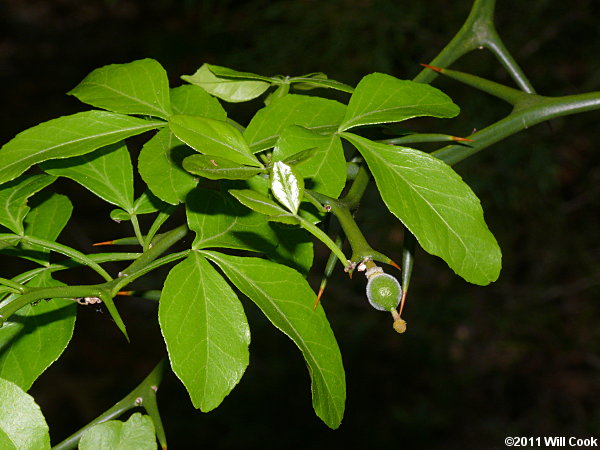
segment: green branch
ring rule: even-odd
[[[426,65],[422,65],[427,68],[482,91],[501,99],[515,106],[519,104],[526,105],[538,101],[544,98],[535,94],[532,94],[485,79],[468,73]]]
[[[348,261],[341,249],[331,239],[327,234],[318,227],[312,223],[302,217],[298,215],[293,215],[293,216],[303,228],[312,234],[318,239],[322,242],[334,253],[345,268],[349,269]]]
[[[156,434],[162,449],[166,449],[167,445],[166,438],[156,402],[156,394],[162,380],[165,366],[165,362],[163,359],[139,385],[126,396],[109,409],[92,421],[57,445],[51,448],[54,450],[64,450],[76,448],[79,441],[84,433],[93,426],[119,417],[126,412],[134,408],[143,407],[153,420]]]
[[[353,210],[357,208],[368,186],[370,179],[369,174],[363,163],[361,164],[350,188],[344,198],[341,200],[346,208],[350,210]]]
[[[100,266],[94,261],[82,253],[69,247],[58,243],[33,236],[22,236],[20,240],[29,244],[33,244],[49,250],[57,252],[69,257],[76,261],[89,267],[95,271],[107,281],[111,281],[113,278]]]
[[[6,322],[10,316],[23,307],[31,303],[39,300],[57,298],[66,298],[95,297],[99,297],[106,291],[103,285],[87,285],[85,286],[64,286],[40,288],[33,289],[19,296],[12,301],[0,308],[0,327]]]
[[[433,155],[451,165],[456,163],[509,136],[544,121],[563,116],[600,109],[600,91],[559,97],[537,97],[539,100],[529,107],[517,108],[505,118],[489,126],[470,136],[473,141],[466,145],[449,145],[432,153]]]
[[[121,277],[137,272],[157,258],[177,242],[185,237],[189,231],[185,224],[174,229],[162,234],[156,236],[153,241],[149,245],[148,250],[144,253],[130,265],[121,272]],[[120,281],[115,281],[115,284],[120,283]]]
[[[127,272],[124,277],[118,279],[118,281],[111,286],[113,295],[116,295],[124,287],[142,276],[168,263],[184,258],[189,254],[190,249],[179,252],[170,254],[151,262],[140,268],[135,272]]]
[[[520,89],[528,93],[536,93],[523,71],[506,48],[495,28],[494,21],[495,0],[475,0],[469,15],[463,25],[452,39],[429,64],[433,66],[447,67],[467,53],[476,49],[485,47],[489,49],[506,69]],[[430,83],[438,74],[424,69],[413,80],[424,83]]]
[[[0,308],[0,326],[5,323],[12,314],[28,304],[43,299],[64,298],[97,297],[102,299],[121,331],[127,336],[124,325],[111,299],[126,285],[155,268],[175,259],[178,254],[170,255],[171,259],[166,259],[152,266],[153,261],[157,258],[175,243],[187,235],[188,230],[186,225],[182,225],[172,230],[157,236],[149,246],[149,250],[142,254],[121,273],[125,276],[114,279],[107,275],[109,279],[106,283],[93,285],[66,286],[43,288],[33,288]],[[92,264],[103,270],[92,258],[67,247],[68,251],[61,252],[73,255],[74,260],[88,266]],[[60,270],[61,267],[34,269],[36,274],[44,270]],[[35,238],[30,241],[38,245],[48,242]],[[56,243],[49,243],[48,248],[66,247]],[[102,254],[100,260],[107,260],[108,255]],[[133,277],[127,277],[128,273],[137,275]],[[125,254],[127,257],[132,254]]]
[[[134,231],[134,233],[139,244],[143,249],[145,252],[147,249],[147,242],[142,233],[141,230],[137,216],[138,215],[132,214],[130,216],[131,223]]]
[[[351,261],[355,263],[359,262],[366,258],[375,260],[389,264],[394,263],[391,259],[379,252],[373,249],[366,240],[362,232],[353,217],[350,209],[343,199],[339,200],[330,197],[316,192],[307,190],[306,192],[311,195],[321,203],[336,216],[349,243],[352,249]],[[356,198],[352,199],[352,203],[359,200],[365,190],[361,188],[355,192]]]
[[[2,278],[0,278],[0,285],[6,286],[10,292],[18,294],[22,294],[26,292],[27,288],[21,284],[8,279]]]

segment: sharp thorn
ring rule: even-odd
[[[466,138],[454,136],[453,137],[452,135],[451,140],[456,141],[464,141],[473,142],[473,139]]]
[[[407,295],[407,291],[408,290],[404,289],[402,295],[399,311],[399,315],[401,316],[402,314],[405,303],[405,302]]]
[[[442,73],[443,71],[443,69],[435,66],[427,65],[429,64],[420,63],[420,65],[424,67],[435,71],[439,73]]]
[[[320,302],[320,300],[324,291],[324,287],[321,287],[317,295],[316,302],[315,302],[313,310],[317,310],[316,309]]]
[[[389,264],[401,271],[402,270],[400,266],[397,263],[390,259],[388,263]]]
[[[111,241],[105,241],[91,244],[93,245],[91,246],[99,246],[112,245],[114,244],[114,240],[109,240]]]
[[[118,295],[123,296],[132,296],[134,293],[134,291],[120,291],[116,294]]]

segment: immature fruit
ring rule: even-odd
[[[370,303],[375,309],[383,311],[391,311],[396,309],[400,302],[402,294],[402,289],[400,284],[396,278],[388,274],[380,273],[372,276],[367,283],[366,290],[367,297]]]

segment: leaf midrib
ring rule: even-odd
[[[116,93],[128,99],[133,100],[137,103],[148,107],[162,114],[159,117],[166,119],[169,115],[166,109],[163,109],[163,107],[158,107],[139,98],[140,97],[135,97],[108,85],[103,83],[87,81],[86,83],[85,81],[80,84],[83,85],[87,85],[96,86]],[[157,104],[161,100],[156,96]]]
[[[23,163],[32,159],[36,160],[38,155],[43,155],[51,151],[90,140],[134,130],[147,128],[148,129],[156,128],[167,123],[160,120],[160,122],[150,122],[146,124],[113,130],[103,133],[99,133],[91,135],[87,135],[80,138],[74,139],[54,145],[50,147],[47,147],[25,157],[3,166],[3,169],[9,169],[15,166],[23,165]],[[48,142],[44,140],[32,138],[26,138],[34,141],[36,140],[44,142]],[[128,116],[115,116],[121,118]],[[79,156],[77,155],[69,155],[72,156]],[[43,160],[38,162],[43,162]]]
[[[320,373],[327,371],[318,364],[317,360],[301,335],[283,312],[265,291],[255,284],[240,270],[215,256],[215,254],[211,252],[203,252],[212,260],[216,259],[227,266],[231,270],[246,280],[246,282],[258,292],[268,299],[270,304],[273,306],[277,313],[288,325],[297,339],[292,338],[292,336],[289,336],[303,352],[304,354],[308,356],[315,367],[319,369],[317,372],[322,383],[326,386],[329,398],[334,398],[333,391],[330,387],[326,377],[325,377]],[[331,402],[336,411],[338,418],[339,416],[339,411],[335,405],[335,402]],[[296,342],[302,342],[303,347],[300,347]],[[287,334],[284,330],[280,330],[286,334]],[[217,262],[217,264],[222,265]]]
[[[461,236],[455,230],[443,217],[426,197],[425,197],[417,190],[412,187],[411,183],[407,182],[405,177],[399,172],[394,170],[394,171],[410,190],[423,200],[435,214],[447,227],[458,239],[458,240],[465,251],[465,257],[475,261],[475,267],[479,267],[479,261],[471,257],[467,246]],[[378,153],[369,151],[369,154],[383,162],[384,170],[392,171],[387,167],[403,167],[392,163],[379,155]]]

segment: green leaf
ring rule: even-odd
[[[162,129],[143,146],[138,159],[138,170],[142,178],[154,195],[166,202],[174,205],[185,201],[186,196],[197,184],[197,180],[182,168],[182,162],[184,158],[195,153],[192,149],[186,146],[168,129]]]
[[[265,254],[273,261],[292,268],[296,270],[306,277],[312,267],[314,254],[313,245],[310,234],[303,229],[286,225],[272,224],[272,228],[277,236],[277,246],[275,250]]]
[[[155,196],[149,190],[145,190],[135,201],[133,207],[133,213],[136,215],[150,214],[160,210],[166,209],[168,205]]]
[[[172,117],[169,123],[170,128],[177,137],[200,153],[217,155],[239,163],[257,167],[261,167],[260,163],[252,153],[246,141],[241,133],[232,125],[226,122],[197,116],[176,115]]]
[[[501,267],[501,252],[495,239],[485,223],[481,206],[479,200],[469,187],[449,165],[426,153],[408,148],[376,143],[353,134],[345,133],[342,136],[352,143],[361,153],[368,165],[383,199],[390,211],[399,218],[417,239],[424,250],[443,259],[459,275],[472,284],[486,285],[498,278]]]
[[[135,201],[133,205],[133,209],[131,213],[118,209],[112,210],[110,214],[111,219],[117,221],[126,221],[131,220],[132,216],[136,216],[153,213],[159,210],[164,210],[167,208],[167,204],[163,202],[155,196],[149,190],[145,190]]]
[[[290,126],[283,130],[273,152],[272,160],[282,160],[289,165],[294,164],[286,161],[300,150],[310,148],[315,148],[314,156],[305,162],[298,166],[298,170],[303,177],[308,178],[312,181],[311,189],[329,196],[337,198],[344,188],[346,180],[346,162],[340,138],[335,134],[324,136],[314,132],[298,126]]]
[[[284,156],[281,154],[285,151],[280,150],[276,145],[273,152],[273,159],[280,160],[288,165],[292,166],[296,166],[300,165],[313,158],[318,152],[318,148],[314,147],[294,153],[288,156]],[[277,156],[280,156],[280,158],[275,158],[275,153],[277,153]]]
[[[291,212],[296,215],[304,194],[304,181],[301,175],[292,167],[280,161],[278,161],[273,164],[271,175],[271,190],[275,198]]]
[[[275,327],[291,338],[301,351],[308,366],[311,382],[313,406],[318,416],[331,428],[337,428],[340,424],[343,416],[345,399],[345,379],[342,361],[338,346],[322,307],[313,310],[316,296],[302,275],[288,267],[259,258],[237,257],[213,252],[203,251],[207,258],[216,263],[235,286],[258,306]]]
[[[242,190],[230,189],[229,193],[235,197],[240,203],[254,211],[269,216],[269,220],[275,220],[283,223],[294,224],[299,224],[298,219],[292,214],[282,208],[265,195],[250,189]]]
[[[124,210],[120,209],[112,209],[110,213],[110,218],[117,223],[119,223],[123,221],[127,221],[131,220],[132,214],[131,214]]]
[[[240,380],[249,362],[250,331],[242,306],[233,290],[215,269],[199,253],[192,251],[187,258],[172,269],[166,279],[159,303],[159,322],[167,347],[173,370],[186,387],[195,407],[207,412],[217,407]]]
[[[264,252],[268,252],[276,248],[277,238],[269,225],[261,215],[248,212],[245,208],[234,202],[227,196],[221,192],[202,189],[195,189],[188,197],[186,204],[187,219],[189,228],[197,234],[192,245],[193,249],[224,247],[237,249]]]
[[[289,78],[288,82],[293,84],[294,88],[300,90],[308,90],[318,88],[329,88],[349,93],[354,91],[353,87],[338,81],[329,79],[325,73],[316,73],[309,76],[301,76]]]
[[[27,394],[15,384],[9,381],[0,378],[0,420],[0,443],[10,442],[9,446],[2,446],[7,449],[14,448],[21,450],[41,450],[50,449],[50,440],[48,426],[39,407],[31,396]]]
[[[73,207],[68,197],[55,193],[51,193],[38,199],[37,195],[33,200],[37,203],[28,214],[25,221],[25,234],[29,236],[34,236],[51,241],[56,240],[71,216]],[[50,251],[38,246],[25,243],[22,246],[24,250],[31,250],[36,253],[31,255],[27,254],[23,256],[42,265],[49,265],[50,256]]]
[[[235,78],[249,80],[253,80],[264,81],[268,83],[271,83],[279,80],[276,78],[264,76],[258,74],[247,72],[238,71],[225,67],[216,65],[206,64],[210,71],[216,76],[222,78]]]
[[[110,420],[93,426],[84,432],[81,438],[78,446],[79,450],[145,450],[157,448],[154,425],[152,420],[149,416],[138,413],[133,413],[125,423],[119,420]]]
[[[1,448],[5,450],[19,450],[15,445],[8,435],[0,428],[0,448]]]
[[[374,73],[364,77],[357,86],[349,102],[343,122],[339,127],[340,132],[357,126],[390,122],[399,122],[410,118],[422,116],[430,116],[444,118],[454,117],[459,113],[459,109],[446,94],[429,85],[406,80],[401,80],[389,75],[378,73]]]
[[[184,85],[170,90],[172,108],[175,114],[185,114],[206,117],[218,120],[226,120],[227,114],[217,99],[209,94],[199,86],[191,85]]]
[[[36,379],[55,361],[59,358],[72,338],[77,310],[75,302],[71,299],[57,299],[47,301],[43,300],[35,305],[27,305],[11,316],[0,329],[0,377],[17,384],[21,389],[28,390]],[[48,272],[43,272],[28,283],[28,287],[43,287],[64,286],[61,282],[53,280]]]
[[[285,82],[284,83],[277,85],[279,86],[264,99],[264,103],[265,105],[269,105],[272,101],[276,99],[281,98],[289,93],[289,89],[290,87],[289,83]]]
[[[56,181],[56,177],[45,175],[23,175],[17,179],[0,186],[0,224],[17,234],[22,235],[24,231],[23,226],[23,221],[30,209],[27,203],[29,197]]]
[[[217,248],[228,248],[261,252],[274,261],[290,266],[306,275],[312,264],[313,254],[312,243],[305,231],[300,229],[281,226],[267,222],[262,214],[250,212],[242,205],[232,200],[230,196],[216,191],[197,189],[190,194],[186,203],[189,228],[197,234],[192,246],[193,249]],[[272,203],[278,209],[278,214],[282,214],[294,224],[298,222],[292,215],[276,204]],[[248,190],[251,196],[256,191]]]
[[[130,114],[141,114],[160,117],[167,119],[171,113],[170,109],[169,88],[167,75],[163,67],[156,61],[152,59],[143,59],[124,64],[114,64],[101,67],[93,71],[85,77],[83,81],[67,94],[77,97],[81,101],[96,107],[119,113]]]
[[[210,70],[209,65],[204,64],[191,76],[186,75],[180,76],[184,81],[199,86],[212,95],[228,102],[244,102],[258,97],[264,93],[270,86],[269,82],[257,80],[235,79],[222,78],[217,76]]]
[[[12,180],[34,165],[51,159],[64,158],[86,154],[96,149],[122,140],[128,137],[156,128],[166,125],[164,121],[142,119],[104,111],[89,111],[57,118],[28,129],[20,133],[0,149],[0,159],[3,163],[0,167],[0,184]]]
[[[273,100],[269,105],[257,112],[250,122],[244,134],[254,153],[274,146],[282,131],[289,125],[299,125],[317,132],[334,132],[342,121],[347,107],[339,102],[318,97],[313,97],[301,95],[289,94],[281,98]]]
[[[130,155],[125,142],[119,142],[96,150],[87,154],[66,159],[47,161],[41,165],[42,169],[53,175],[67,177],[83,186],[104,200],[122,208],[128,212],[133,212],[134,191],[133,186],[133,170]]]
[[[126,328],[125,324],[121,317],[115,304],[113,299],[109,293],[102,293],[100,297],[111,317],[116,325],[126,338],[129,343],[130,341]]]
[[[184,159],[183,164],[184,169],[190,173],[214,180],[224,179],[237,180],[241,180],[250,178],[264,171],[263,169],[241,165],[228,159],[212,155],[200,155],[194,154]]]

